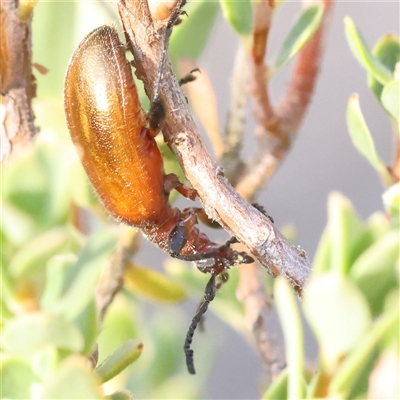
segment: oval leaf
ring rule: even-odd
[[[353,54],[358,61],[376,80],[382,84],[387,84],[393,77],[391,72],[372,54],[363,38],[351,18],[347,16],[344,20],[346,39]]]
[[[248,0],[240,0],[236,1],[226,0],[220,0],[220,3],[224,18],[228,21],[231,26],[237,33],[241,35],[246,35],[251,33],[252,27],[252,23],[253,19],[251,2]]]
[[[400,93],[400,80],[398,79],[392,81],[385,85],[382,91],[381,98],[382,104],[386,110],[397,122],[398,126],[397,130],[400,135],[400,99],[399,101]]]
[[[369,308],[365,299],[357,287],[350,282],[346,277],[336,272],[331,272],[312,278],[304,292],[304,309],[308,320],[316,335],[319,342],[323,361],[328,370],[335,368],[340,361],[357,343],[367,331],[371,322],[371,318]]]
[[[400,212],[400,182],[393,185],[382,195],[382,196],[385,209],[391,216],[396,217],[392,219],[397,222],[397,227],[400,222],[398,216],[399,218]]]
[[[349,398],[348,393],[349,395],[350,390],[357,381],[365,365],[369,360],[376,348],[376,346],[389,332],[394,330],[398,332],[399,320],[399,316],[398,307],[394,307],[391,311],[384,314],[376,321],[372,327],[361,339],[349,356],[345,359],[337,373],[334,375],[329,388],[330,393],[329,398]]]
[[[394,35],[389,34],[382,37],[373,48],[372,53],[381,63],[387,67],[389,71],[394,71],[396,63],[400,61],[400,43],[398,38]],[[368,84],[378,101],[381,102],[381,93],[384,86],[376,80],[370,72],[368,75]]]
[[[136,340],[130,340],[121,346],[112,354],[103,361],[96,369],[96,371],[99,376],[102,383],[106,382],[111,379],[117,375],[136,360],[142,353],[143,345],[140,341]]]
[[[298,53],[301,49],[310,39],[319,26],[321,22],[323,14],[323,6],[319,5],[314,5],[303,10],[285,40],[277,56],[275,63],[275,70],[281,67],[285,64]]]
[[[3,399],[27,399],[31,398],[30,388],[37,380],[37,378],[33,372],[28,362],[15,358],[3,358],[0,362],[0,374],[2,378],[1,387],[1,395]]]
[[[400,236],[398,232],[390,232],[372,245],[355,261],[351,271],[351,276],[362,291],[369,302],[373,315],[378,315],[382,309],[384,304],[386,294],[397,285],[396,272],[396,267],[399,260]]]
[[[371,134],[365,121],[359,104],[358,95],[354,94],[349,99],[347,110],[347,126],[352,142],[357,149],[369,162],[375,169],[386,184],[392,183],[392,179],[387,169],[377,154]]]
[[[37,278],[39,273],[43,271],[49,258],[63,251],[68,249],[71,237],[69,229],[62,227],[50,230],[43,234],[38,236],[20,248],[11,261],[9,265],[9,271],[11,276],[17,279],[23,279],[25,282]]]
[[[350,201],[339,193],[335,192],[330,194],[328,201],[328,226],[330,241],[330,268],[346,274],[350,269],[352,264],[357,257],[369,244],[368,237],[365,236],[367,231],[356,214]]]
[[[42,399],[84,399],[99,400],[103,397],[100,386],[100,382],[97,376],[93,372],[90,367],[88,361],[85,357],[73,356],[66,359],[60,366],[60,367],[52,377],[44,384]]]
[[[185,57],[190,58],[194,60],[198,58],[206,43],[210,32],[214,24],[219,9],[218,2],[200,1],[196,1],[194,2],[190,2],[185,6],[185,10],[190,17],[186,19],[179,25],[174,28],[169,45],[169,53],[175,67],[178,58]]]
[[[292,289],[288,282],[283,278],[278,277],[275,282],[274,289],[274,296],[279,317],[284,335],[285,341],[288,377],[288,398],[293,399],[304,399],[305,392],[304,381],[304,348],[302,326],[300,317],[294,294]]]
[[[186,297],[186,293],[182,286],[172,281],[165,276],[159,273],[130,263],[125,270],[125,285],[127,289],[134,292],[139,295],[144,296],[152,300],[164,302],[176,302],[183,301]]]
[[[69,323],[60,317],[39,313],[23,314],[14,320],[9,321],[3,332],[3,347],[7,353],[26,356],[44,348],[45,346],[52,345],[60,349],[68,350],[77,352],[82,350],[84,343],[82,336],[78,330],[73,324]]]

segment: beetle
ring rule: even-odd
[[[175,258],[195,262],[200,271],[211,274],[212,279],[207,286],[207,306],[203,307],[201,315],[205,312],[216,291],[215,277],[224,275],[226,270],[233,265],[255,261],[247,253],[234,250],[229,246],[238,241],[233,237],[223,245],[219,245],[210,240],[197,226],[196,208],[187,208],[182,211],[169,205],[169,193],[174,189],[193,201],[197,191],[184,186],[174,174],[165,174],[162,156],[154,138],[160,130],[165,119],[165,106],[159,92],[167,50],[168,41],[172,28],[182,13],[179,8],[171,17],[166,28],[164,50],[150,110],[147,115],[141,106],[129,62],[125,55],[125,46],[120,42],[117,31],[113,27],[103,26],[94,30],[85,37],[74,52],[66,72],[64,91],[64,103],[67,122],[71,137],[89,179],[102,203],[110,215],[119,222],[138,228],[151,241]],[[194,373],[193,354],[190,345],[195,327],[191,326],[185,344],[185,351],[189,372]],[[202,316],[196,319],[196,325]]]

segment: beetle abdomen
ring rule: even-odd
[[[101,200],[110,214],[118,220],[139,227],[145,223],[155,223],[164,218],[168,200],[163,187],[164,175],[162,157],[154,139],[147,134],[145,113],[141,107],[129,63],[126,59],[124,46],[120,43],[117,32],[112,27],[104,26],[93,31],[83,40],[74,53],[67,71],[65,83],[64,100],[67,120],[71,136],[87,174]]]

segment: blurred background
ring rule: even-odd
[[[365,73],[351,54],[345,39],[343,17],[350,15],[371,48],[384,33],[399,33],[399,3],[393,2],[342,1],[335,4],[321,71],[311,105],[291,152],[258,200],[266,208],[278,227],[292,225],[297,229],[298,242],[312,260],[326,221],[326,205],[329,192],[339,191],[349,198],[363,218],[382,208],[381,196],[382,186],[378,176],[354,148],[347,132],[345,114],[349,95],[359,93],[361,106],[381,157],[387,162],[392,160],[392,131],[388,120],[367,87]],[[197,376],[184,376],[185,384],[201,387],[202,397],[212,399],[258,399],[264,386],[262,364],[252,348],[238,333],[212,314],[213,304],[207,316],[205,334],[196,334],[194,348],[198,368]],[[63,77],[71,52],[87,33],[101,24],[112,21],[117,25],[117,20],[101,2],[38,2],[34,15],[34,61],[49,68],[49,74],[38,77],[38,98],[53,99],[61,105]],[[230,95],[230,74],[239,42],[238,37],[219,14],[208,43],[198,61],[198,66],[209,74],[217,96],[220,127],[224,127]],[[185,333],[197,306],[197,300],[188,301],[182,306],[165,306],[139,300],[138,305],[144,320],[152,320],[155,314],[162,316],[155,325],[182,324],[182,345]],[[268,59],[276,54],[301,6],[300,1],[286,1],[277,14],[269,40]],[[144,241],[137,258],[139,263],[160,270],[167,256],[152,245]],[[273,79],[271,97],[276,104],[285,92],[291,65],[277,74]],[[252,137],[255,126],[252,116],[252,105],[250,101],[247,128],[248,139],[244,151],[244,158],[251,158],[256,144]],[[307,353],[311,361],[315,357],[317,349],[309,336]],[[146,392],[135,392],[134,384],[132,390],[136,398],[146,398]],[[210,374],[203,366],[202,357],[212,368]],[[65,21],[73,21],[76,28],[72,32]],[[213,233],[215,238],[222,241],[227,236]],[[65,43],[55,42],[58,37],[65,37]],[[187,202],[180,199],[177,205],[188,206]],[[182,352],[181,346],[169,351]],[[61,113],[51,118],[63,118]],[[36,123],[41,127],[41,116]],[[140,381],[140,371],[135,378]],[[42,134],[46,135],[46,129],[42,128]]]

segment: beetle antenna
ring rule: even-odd
[[[194,352],[191,348],[191,345],[193,338],[194,333],[197,327],[203,316],[207,310],[210,303],[215,297],[216,292],[220,285],[220,283],[217,287],[215,280],[215,276],[211,276],[211,277],[206,286],[204,294],[204,299],[199,307],[197,312],[193,318],[190,326],[187,333],[184,345],[184,350],[186,358],[186,363],[189,373],[193,375],[195,374],[194,362],[193,357]]]
[[[160,91],[161,83],[163,79],[164,73],[164,69],[166,61],[168,49],[169,41],[174,25],[179,21],[179,17],[182,13],[182,7],[186,4],[186,0],[181,0],[177,5],[170,17],[167,24],[164,39],[164,44],[162,52],[161,60],[159,65],[159,69],[157,75],[156,84],[154,92],[152,101],[153,103],[158,101]]]

